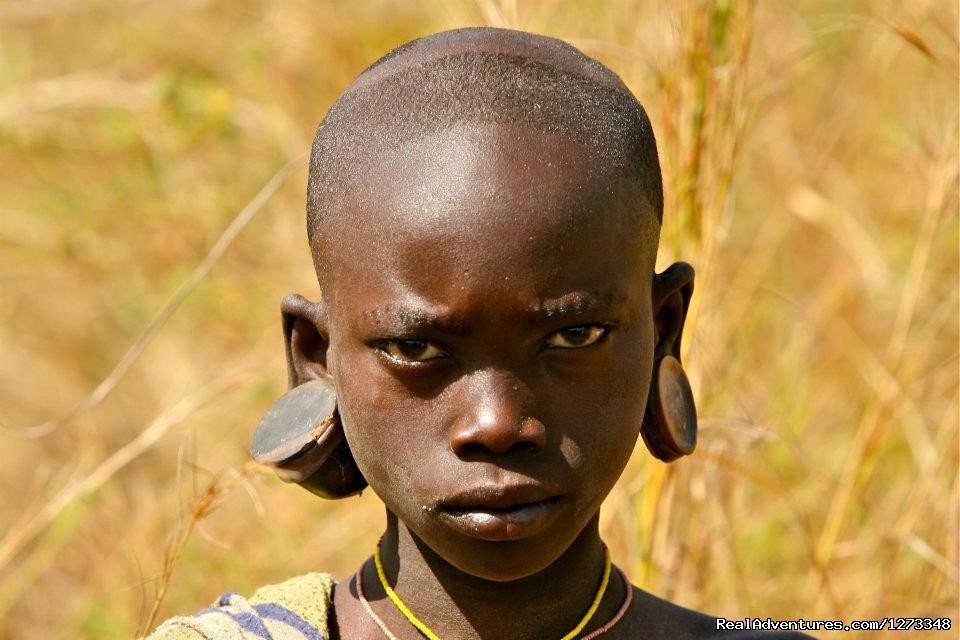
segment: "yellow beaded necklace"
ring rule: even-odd
[[[387,596],[405,618],[429,640],[441,640],[436,634],[412,612],[388,583],[381,560],[380,543],[378,542],[374,556],[374,560],[378,576],[382,587]],[[600,585],[591,605],[579,623],[569,632],[560,639],[562,640],[572,640],[585,628],[596,612],[604,595],[609,582],[612,567],[611,554],[604,544],[605,564],[603,574]],[[626,609],[623,607],[616,617],[617,621]],[[628,589],[628,593],[632,590]]]

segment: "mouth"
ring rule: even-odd
[[[559,513],[564,498],[559,495],[542,495],[542,491],[523,488],[518,490],[486,490],[472,491],[437,505],[432,511],[443,523],[462,534],[485,541],[500,542],[524,539],[535,535],[547,527]]]

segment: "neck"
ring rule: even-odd
[[[381,557],[388,581],[411,610],[441,638],[509,637],[514,638],[560,638],[575,626],[590,606],[596,594],[604,564],[604,553],[598,530],[598,517],[594,517],[564,554],[548,567],[536,574],[511,582],[495,582],[466,574],[439,557],[392,514],[388,512],[388,522],[381,546]],[[377,599],[391,629],[402,638],[409,626],[385,597],[371,565],[365,575],[365,587],[371,600]],[[589,629],[605,622],[616,609],[625,592],[619,581],[612,579],[602,605]]]

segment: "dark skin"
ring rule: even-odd
[[[678,354],[683,315],[692,286],[692,269],[679,267],[666,278],[653,274],[659,225],[645,198],[627,186],[598,178],[586,151],[575,142],[518,126],[467,124],[410,142],[382,156],[375,166],[359,167],[338,212],[328,214],[316,253],[324,301],[313,305],[290,297],[283,311],[297,317],[291,341],[296,382],[327,376],[336,384],[341,420],[356,463],[388,510],[382,550],[387,578],[403,600],[440,638],[560,638],[577,624],[595,596],[604,563],[598,525],[600,505],[622,472],[638,438],[656,355]],[[609,588],[585,634],[614,617],[629,587],[636,597],[625,618],[603,638],[709,637],[717,632],[712,618],[667,603],[622,582],[614,571]],[[335,591],[331,632],[334,638],[383,638],[383,634],[359,605],[355,580],[342,581]],[[365,592],[374,610],[398,638],[421,637],[384,595],[371,561],[362,566]]]

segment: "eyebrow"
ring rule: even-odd
[[[386,328],[396,331],[424,330],[429,329],[457,335],[467,334],[467,324],[464,318],[449,314],[431,312],[427,309],[408,307],[396,303],[392,303],[384,306],[368,310],[363,313],[364,319],[378,328]]]
[[[539,301],[528,309],[532,319],[536,322],[542,322],[559,318],[578,316],[610,309],[612,307],[626,302],[626,296],[609,293],[598,294],[585,291],[575,291],[554,298],[550,298]]]

